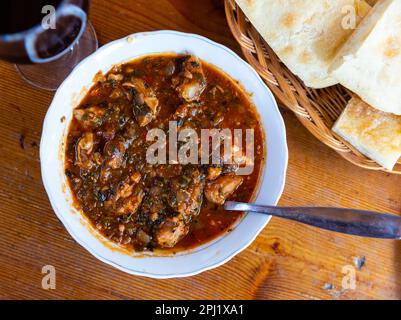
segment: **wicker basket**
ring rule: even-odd
[[[397,163],[393,171],[388,171],[363,155],[331,130],[332,126],[343,110],[352,94],[345,88],[340,85],[322,89],[313,89],[308,87],[286,67],[246,18],[244,14],[233,0],[225,0],[225,8],[227,20],[233,35],[240,45],[244,56],[264,80],[279,102],[294,112],[296,116],[301,122],[315,137],[338,153],[344,158],[356,165],[371,170],[380,170],[397,174],[401,174],[401,163]]]

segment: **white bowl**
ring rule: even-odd
[[[190,276],[221,265],[246,248],[266,225],[271,217],[254,214],[247,214],[232,231],[203,246],[171,256],[162,256],[150,253],[142,254],[128,254],[118,249],[118,246],[98,234],[90,225],[84,216],[72,206],[72,196],[64,174],[64,156],[65,138],[72,116],[72,111],[92,85],[92,79],[98,71],[107,72],[112,66],[144,55],[163,52],[192,53],[204,60],[220,68],[243,85],[247,91],[253,94],[252,99],[259,112],[265,132],[267,147],[267,161],[256,200],[257,204],[276,205],[284,186],[288,155],[284,123],[272,94],[254,70],[236,54],[227,48],[201,36],[170,31],[159,31],[134,34],[119,40],[114,41],[102,47],[79,64],[58,89],[45,118],[40,148],[41,168],[43,182],[53,208],[55,212],[73,238],[97,258],[127,273],[156,278],[166,278]]]

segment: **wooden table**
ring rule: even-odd
[[[274,218],[250,247],[223,266],[196,276],[177,280],[156,280],[128,275],[100,262],[74,241],[52,211],[41,181],[39,157],[39,145],[42,123],[53,94],[32,88],[22,81],[11,64],[0,62],[0,210],[0,298],[133,299],[181,298],[232,299],[401,299],[401,242],[365,239],[332,233]],[[281,110],[286,123],[290,156],[286,186],[280,205],[312,205],[353,207],[399,213],[401,205],[401,177],[357,168],[320,143],[287,110]],[[202,34],[239,52],[239,48],[231,35],[226,23],[222,3],[218,0],[158,0],[151,3],[147,0],[113,1],[93,1],[90,15],[101,45],[134,32],[164,29],[171,29]],[[43,265],[53,265],[56,269],[56,290],[42,290],[42,269]],[[343,277],[350,269],[356,272],[356,289],[342,287]],[[364,259],[366,263],[358,269],[354,264]]]

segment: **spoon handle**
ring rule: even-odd
[[[332,231],[359,236],[386,239],[401,239],[401,217],[395,215],[361,210],[337,208],[315,207],[283,207],[267,206],[229,201],[227,201],[224,206],[225,210],[236,211],[243,211],[252,212],[274,216],[296,221],[309,225]]]

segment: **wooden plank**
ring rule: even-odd
[[[32,88],[21,80],[12,65],[0,61],[0,106],[2,113],[0,120],[0,212],[2,220],[0,227],[0,298],[97,299],[155,299],[159,298],[224,299],[401,299],[401,243],[394,241],[375,240],[339,235],[274,218],[253,244],[245,251],[223,266],[190,278],[166,280],[156,280],[128,275],[97,260],[72,239],[53,213],[41,182],[38,146],[44,117],[53,94]],[[360,169],[347,162],[314,138],[295,118],[289,111],[282,111],[287,127],[290,156],[286,187],[280,205],[325,205],[361,208],[399,213],[401,198],[399,188],[401,177]],[[236,51],[240,51],[227,26],[221,1],[217,0],[190,1],[184,0],[156,0],[150,6],[147,0],[127,1],[111,1],[99,0],[92,3],[90,16],[101,45],[134,32],[163,29],[170,29],[201,34],[226,45]],[[365,265],[356,271],[357,280],[355,289],[342,290],[343,267],[354,264],[355,257],[365,258]],[[56,266],[57,284],[56,290],[43,290],[41,268],[48,264]]]

